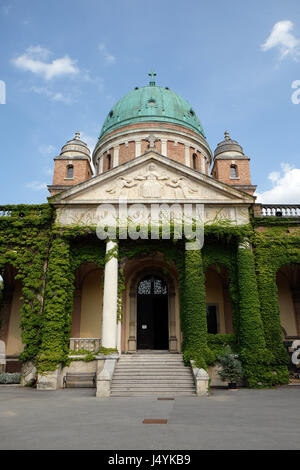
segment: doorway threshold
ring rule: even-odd
[[[144,349],[138,349],[136,352],[136,353],[141,354],[170,354],[170,351],[168,350]]]

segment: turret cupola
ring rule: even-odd
[[[251,184],[250,168],[249,161],[250,163],[250,158],[244,154],[243,149],[238,142],[230,138],[228,130],[224,132],[224,140],[217,144],[214,154],[214,161],[211,175],[216,179],[252,195],[257,187]]]
[[[54,158],[55,164],[53,178],[53,184],[47,187],[52,195],[53,195],[91,178],[93,174],[91,163],[90,151],[87,144],[80,139],[80,134],[77,130],[73,139],[69,140],[62,148],[59,156]]]

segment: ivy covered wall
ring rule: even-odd
[[[211,225],[206,227],[204,247],[199,251],[185,250],[184,241],[164,240],[120,240],[118,256],[120,261],[118,320],[122,320],[122,293],[124,289],[124,276],[121,268],[127,260],[157,253],[162,254],[167,265],[173,263],[177,268],[180,299],[181,326],[183,337],[182,347],[185,360],[195,359],[197,365],[205,368],[216,361],[217,356],[228,344],[240,354],[246,374],[247,384],[252,387],[273,385],[288,382],[287,361],[288,357],[282,341],[276,282],[276,273],[281,266],[290,263],[300,263],[300,229],[297,221],[253,220],[250,226]],[[105,243],[97,238],[93,227],[58,227],[54,225],[54,211],[49,204],[37,206],[6,206],[4,216],[0,218],[0,275],[6,265],[12,265],[17,271],[17,277],[22,280],[24,303],[21,314],[22,340],[25,346],[21,359],[25,361],[32,360],[37,364],[40,372],[54,369],[60,363],[68,363],[69,342],[73,305],[74,283],[76,270],[82,263],[94,263],[102,269],[106,263]],[[219,335],[207,335],[205,291],[205,272],[211,267],[228,270],[229,288],[232,307],[233,334]],[[250,241],[250,245],[241,246],[245,239]]]
[[[42,313],[43,309],[47,262],[51,243],[52,232],[51,228],[53,220],[54,211],[48,204],[27,206],[28,205],[8,206],[1,208],[2,217],[0,217],[0,273],[3,277],[5,266],[12,266],[17,272],[16,277],[22,281],[23,305],[21,312],[21,319],[22,341],[25,347],[20,359],[27,361],[36,358],[40,350],[42,338],[41,330],[43,318]]]
[[[271,356],[271,365],[276,364],[275,372],[277,373],[277,379],[278,383],[283,383],[287,382],[287,370],[286,366],[289,361],[287,352],[282,341],[282,330],[280,322],[280,314],[278,302],[278,294],[276,282],[276,274],[281,267],[287,264],[298,264],[300,268],[300,228],[298,223],[292,220],[289,224],[283,224],[283,220],[278,220],[271,218],[271,220],[263,220],[263,226],[256,221],[255,228],[252,239],[254,246],[256,269],[261,315],[263,324],[266,346],[270,352]]]

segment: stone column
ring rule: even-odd
[[[161,139],[161,153],[163,156],[167,156],[167,139]]]
[[[103,155],[101,155],[99,161],[99,174],[102,174],[103,172]]]
[[[136,293],[132,290],[130,290],[130,309],[129,328],[128,349],[129,352],[135,352],[137,347],[136,330],[136,321],[137,317],[136,304]]]
[[[141,150],[142,142],[141,140],[137,140],[135,143],[135,157],[137,157],[141,155]]]
[[[185,165],[189,167],[191,166],[190,163],[190,149],[188,145],[186,145],[184,146],[185,150]]]
[[[177,351],[177,345],[176,328],[175,307],[175,290],[174,292],[173,290],[169,292],[169,322],[169,349],[172,353]]]
[[[0,373],[5,371],[6,361],[6,351],[5,342],[2,340],[0,340]]]
[[[115,146],[114,148],[113,161],[113,167],[115,167],[119,165],[119,146]]]
[[[117,349],[121,355],[122,344],[121,346],[122,330],[122,322],[120,321],[118,321],[117,326],[117,334],[116,339]]]
[[[103,309],[102,338],[102,346],[106,348],[116,348],[117,344],[117,307],[118,285],[118,269],[117,248],[117,241],[107,241],[106,254],[112,253],[105,265],[104,274],[104,286]],[[113,250],[117,251],[114,254]]]

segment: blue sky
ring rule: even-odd
[[[265,0],[248,2],[240,0],[187,0],[183,3],[176,0],[50,0],[0,0],[0,78],[6,85],[6,104],[0,104],[1,143],[0,204],[33,203],[45,202],[48,195],[45,185],[52,182],[53,159],[66,141],[73,137],[75,131],[79,129],[89,145],[94,145],[104,120],[112,105],[136,86],[148,84],[148,73],[153,67],[157,73],[157,84],[169,87],[191,103],[203,125],[209,145],[213,151],[226,130],[243,146],[245,153],[251,157],[252,180],[265,202],[300,202],[299,128],[300,120],[300,104],[292,103],[292,82],[300,89],[300,2],[296,0]]]

